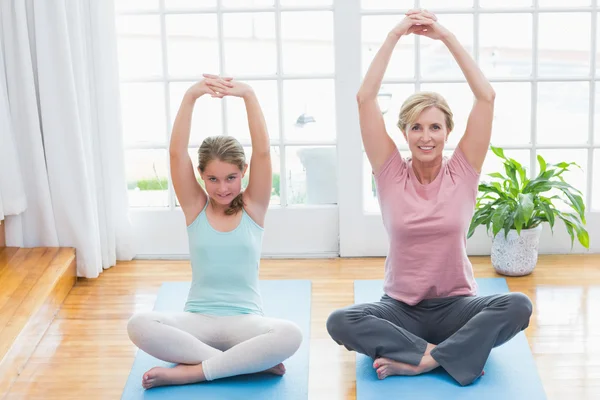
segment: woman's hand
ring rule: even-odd
[[[205,94],[209,94],[213,97],[223,97],[218,95],[234,86],[231,82],[231,78],[221,78],[215,75],[204,74],[205,78],[191,86],[187,91],[187,94],[191,96],[195,99],[199,98]]]
[[[389,33],[397,38],[411,34],[416,32],[422,30],[422,24],[427,24],[429,19],[437,20],[436,16],[426,11],[416,10],[410,10],[405,14],[405,18]]]
[[[211,81],[207,84],[217,93],[211,96],[213,97],[220,98],[227,96],[232,96],[236,97],[245,98],[249,95],[253,94],[254,92],[251,86],[243,82],[234,80],[230,77],[221,78],[215,75],[205,74],[202,76]],[[213,87],[211,82],[213,82],[216,80],[226,81],[228,87],[224,88],[224,89],[218,86]]]
[[[411,27],[413,33],[417,35],[425,36],[435,40],[443,40],[451,36],[451,32],[447,29],[437,22],[437,18],[434,14],[424,10],[411,10],[406,13],[407,17],[412,17],[418,19],[418,24]]]

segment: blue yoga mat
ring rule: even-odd
[[[470,385],[462,387],[440,367],[430,373],[412,377],[394,376],[379,380],[370,357],[357,353],[356,362],[357,400],[384,399],[415,399],[426,400],[430,399],[491,400],[536,400],[547,399],[524,332],[520,333],[503,345],[493,349],[484,368],[485,375]],[[383,283],[380,279],[355,281],[355,303],[361,303],[379,301],[383,293]],[[483,278],[477,279],[480,295],[489,295],[510,292],[504,278]]]
[[[189,385],[160,387],[144,390],[141,384],[143,373],[155,366],[174,366],[175,364],[163,362],[140,350],[137,351],[136,357],[122,396],[121,400],[159,399],[163,400],[210,399],[226,399],[230,400],[241,399],[281,399],[292,400],[308,398],[308,381],[311,291],[311,283],[307,280],[267,280],[259,282],[266,316],[291,320],[301,328],[303,335],[303,341],[297,352],[285,362],[286,374],[281,377],[266,374],[246,375]],[[175,312],[183,310],[190,286],[190,282],[166,282],[160,288],[154,310]]]

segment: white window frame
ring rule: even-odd
[[[223,43],[223,15],[234,13],[274,12],[275,19],[277,56],[277,73],[273,75],[235,76],[241,81],[268,80],[277,81],[279,116],[279,138],[271,138],[271,145],[280,148],[280,205],[271,205],[265,223],[265,234],[263,252],[264,257],[335,257],[339,255],[338,204],[308,205],[287,204],[286,147],[295,145],[304,146],[337,146],[337,140],[321,141],[291,141],[285,139],[283,85],[283,81],[302,79],[322,79],[335,80],[335,73],[323,74],[284,74],[282,66],[281,12],[324,11],[334,11],[333,5],[325,6],[290,7],[281,5],[279,0],[274,0],[275,5],[271,7],[250,7],[236,8],[222,7],[222,0],[216,0],[217,7],[169,10],[165,6],[165,0],[160,0],[159,10],[130,10],[117,13],[120,15],[158,15],[160,20],[163,72],[161,77],[149,79],[122,79],[122,83],[161,82],[164,87],[166,116],[165,143],[145,143],[126,146],[126,150],[153,149],[158,150],[167,149],[171,130],[171,120],[169,83],[196,81],[202,79],[202,75],[171,78],[168,71],[168,52],[166,26],[166,16],[170,14],[209,14],[217,16],[218,37],[219,43]],[[170,176],[168,173],[168,207],[131,207],[130,212],[137,242],[138,258],[187,258],[189,254],[183,214],[177,204]],[[222,103],[222,118],[223,134],[228,135],[226,99]],[[220,74],[224,74],[225,68],[224,46],[219,45]],[[191,142],[187,148],[197,148],[201,143]],[[241,141],[242,146],[251,146],[250,141]]]
[[[165,9],[164,0],[160,0],[160,9],[156,11],[127,11],[118,15],[161,15],[162,49],[166,49],[166,15],[173,13],[217,13],[219,41],[223,40],[222,21],[225,13],[275,12],[277,55],[277,75],[235,77],[241,80],[277,80],[280,137],[271,140],[271,146],[279,146],[281,157],[281,205],[271,205],[267,218],[263,252],[265,257],[290,257],[383,256],[387,254],[388,245],[380,214],[366,213],[363,204],[363,154],[355,96],[362,78],[361,45],[361,19],[363,15],[397,15],[400,19],[402,10],[362,10],[360,0],[336,0],[329,6],[284,7],[276,0],[274,7],[223,8],[219,0],[216,7],[202,9],[169,11]],[[474,15],[473,43],[475,60],[479,60],[479,15],[493,13],[531,13],[533,18],[533,68],[531,77],[510,79],[489,79],[493,82],[528,82],[532,84],[531,113],[531,144],[502,147],[508,149],[521,149],[530,151],[531,175],[536,173],[536,151],[548,149],[586,149],[588,154],[586,206],[592,251],[600,251],[600,242],[593,238],[600,236],[600,210],[591,210],[594,181],[594,150],[600,149],[600,143],[594,143],[595,108],[595,86],[600,77],[596,75],[597,23],[597,0],[587,7],[538,8],[538,0],[534,0],[531,8],[480,8],[478,0],[474,0],[474,8],[440,9],[433,11],[440,15],[457,13]],[[539,14],[548,12],[591,12],[591,46],[590,75],[586,77],[538,77],[537,41]],[[333,11],[335,68],[333,74],[283,75],[282,68],[281,11]],[[537,143],[537,83],[555,81],[588,82],[590,91],[588,144],[580,145],[541,145]],[[292,142],[286,140],[283,125],[283,81],[294,79],[335,79],[336,140],[328,142]],[[337,147],[338,182],[338,205],[288,205],[285,161],[287,145],[333,145]],[[139,258],[185,258],[188,254],[187,237],[183,215],[175,203],[175,198],[169,176],[169,206],[164,208],[132,208],[131,213],[138,245]],[[571,253],[570,238],[562,226],[558,226],[552,237],[549,229],[544,229],[540,245],[540,253]],[[168,139],[171,126],[168,86],[170,82],[198,80],[200,76],[168,79],[167,55],[163,54],[163,78],[150,80],[135,80],[135,82],[164,82],[167,119],[166,134]],[[491,240],[482,228],[467,242],[469,255],[489,255]],[[384,84],[414,84],[417,90],[422,83],[443,83],[464,82],[464,79],[423,79],[417,77],[410,79],[385,79]],[[128,149],[165,149],[165,144],[147,144],[128,147]],[[419,71],[419,37],[415,44],[415,68]],[[223,133],[227,134],[227,111],[223,103]],[[220,45],[221,74],[225,65],[223,49]],[[576,241],[573,252],[586,252]],[[415,0],[415,7],[419,7],[420,0]],[[404,145],[400,145],[401,151],[408,148]],[[190,143],[191,148],[201,143]]]
[[[531,78],[490,78],[490,83],[517,82],[528,82],[532,84],[531,103],[531,143],[524,145],[501,146],[505,149],[530,151],[530,173],[533,177],[537,172],[537,150],[556,149],[586,149],[588,156],[587,164],[582,168],[587,168],[587,179],[586,208],[587,228],[590,234],[590,251],[600,252],[600,241],[593,239],[600,235],[600,210],[592,209],[592,202],[594,179],[594,150],[600,149],[600,143],[594,143],[595,106],[596,83],[600,77],[596,75],[597,23],[597,0],[592,0],[592,5],[585,7],[540,8],[537,0],[528,8],[481,8],[478,0],[474,0],[473,8],[430,9],[443,19],[443,14],[472,14],[474,19],[473,38],[474,59],[479,62],[479,17],[483,14],[532,13],[532,53],[533,61]],[[339,135],[340,169],[348,172],[339,183],[346,188],[340,194],[340,200],[350,196],[355,202],[340,201],[340,253],[342,257],[375,256],[385,256],[388,250],[388,239],[382,223],[380,213],[365,212],[363,202],[363,187],[355,182],[362,182],[362,146],[358,124],[358,111],[353,109],[352,116],[345,127],[341,126]],[[590,12],[591,22],[590,74],[586,77],[538,77],[538,53],[537,49],[539,14],[563,12]],[[537,143],[537,105],[538,95],[537,86],[539,82],[570,82],[589,82],[589,106],[588,143],[572,145],[542,145]],[[344,71],[343,81],[350,87],[338,88],[343,103],[337,107],[349,109],[362,79],[360,49],[361,37],[360,30],[352,27],[362,26],[362,15],[396,15],[401,18],[404,11],[379,9],[362,9],[360,0],[337,0],[336,7],[344,8],[344,18],[337,19],[341,33],[338,37],[349,37],[355,45],[338,46],[340,50],[339,59],[346,65],[352,66],[352,71]],[[579,253],[588,252],[576,241],[571,250],[571,240],[561,223],[558,222],[553,236],[548,227],[544,229],[540,242],[540,253]],[[417,91],[422,83],[450,83],[465,82],[465,79],[423,79],[418,76],[420,69],[420,39],[417,35],[415,39],[415,77],[408,79],[384,79],[383,84],[414,84]],[[490,255],[491,239],[485,232],[485,227],[480,227],[468,242],[467,249],[469,255]],[[401,143],[398,149],[408,150],[407,144]],[[420,0],[414,0],[415,8],[419,8]],[[448,145],[447,150],[455,148]]]

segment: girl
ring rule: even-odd
[[[290,321],[267,318],[263,314],[258,275],[265,218],[271,195],[272,177],[269,139],[264,118],[255,93],[249,85],[227,78],[205,74],[203,80],[190,87],[184,96],[174,124],[170,144],[170,168],[175,191],[186,219],[192,270],[192,281],[184,311],[175,313],[144,312],[133,316],[128,323],[128,334],[133,343],[147,353],[159,359],[179,364],[173,368],[155,367],[143,374],[143,388],[165,385],[187,384],[264,371],[278,375],[286,373],[283,361],[295,353],[302,341],[301,330]],[[229,136],[216,136],[205,138],[198,152],[200,175],[205,184],[204,190],[196,179],[188,150],[192,113],[196,100],[203,95],[219,98],[230,96],[240,97],[245,101],[252,144],[251,175],[246,191],[241,189],[242,180],[248,168],[243,148],[237,140]]]

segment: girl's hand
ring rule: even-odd
[[[202,75],[207,79],[212,80],[209,82],[212,82],[217,79],[223,80],[228,84],[226,88],[221,88],[216,86],[212,87],[212,83],[207,84],[217,92],[211,97],[222,98],[226,96],[231,96],[243,98],[247,97],[249,95],[254,93],[254,92],[251,86],[243,82],[234,80],[230,77],[221,78],[215,75],[207,74]]]
[[[234,85],[230,82],[231,78],[225,78],[223,79],[217,76],[213,75],[204,74],[205,79],[203,79],[193,85],[187,90],[187,94],[191,96],[195,99],[199,98],[205,94],[209,94],[213,97],[219,97],[218,94],[225,91]]]
[[[437,20],[436,16],[426,11],[416,10],[411,10],[407,12],[405,18],[389,33],[398,38],[401,36],[405,36],[415,32],[421,30],[421,23],[427,23],[428,18],[435,20]]]
[[[412,27],[412,33],[419,35],[428,37],[435,40],[443,40],[451,35],[450,31],[437,22],[437,18],[434,14],[424,10],[411,10],[406,13],[407,17],[415,17],[419,19],[418,24]]]

